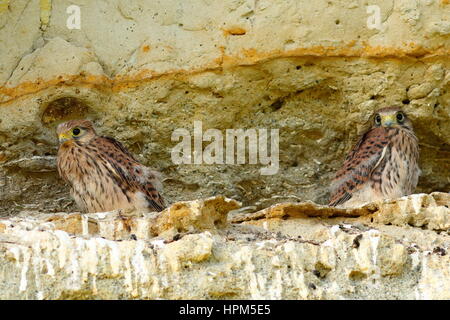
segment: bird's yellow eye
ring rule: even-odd
[[[72,131],[72,135],[74,136],[78,136],[81,132],[82,131],[78,128],[74,128]]]
[[[382,120],[380,115],[378,113],[375,117],[375,123],[376,125],[380,125],[381,124],[381,120]]]
[[[399,123],[402,123],[403,122],[405,118],[403,113],[402,112],[398,112],[396,115],[396,118]]]

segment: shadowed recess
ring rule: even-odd
[[[72,97],[64,97],[52,101],[48,104],[44,111],[42,115],[41,120],[44,125],[48,127],[52,126],[59,122],[68,120],[85,118],[89,111],[88,107],[82,100]]]

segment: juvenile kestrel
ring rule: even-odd
[[[331,194],[329,206],[353,207],[368,202],[381,199],[391,199],[411,194],[417,185],[420,172],[418,164],[419,158],[419,151],[418,140],[414,133],[411,121],[401,109],[394,107],[379,109],[372,117],[372,128],[361,136],[359,140],[347,156],[342,167],[337,173],[331,185]]]
[[[135,209],[147,211],[162,211],[165,207],[164,200],[158,191],[161,187],[158,177],[158,173],[140,164],[126,148],[119,142],[112,138],[97,135],[91,121],[85,120],[73,120],[60,124],[57,128],[57,132],[60,143],[57,159],[57,165],[60,176],[71,185],[71,193],[80,209],[86,212],[103,212],[118,209]]]

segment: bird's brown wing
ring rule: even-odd
[[[389,152],[389,142],[392,133],[384,128],[380,127],[369,130],[362,136],[347,156],[341,169],[337,172],[336,176],[331,185],[331,195],[329,205],[334,206],[342,204],[352,198],[352,195],[363,187],[370,179],[374,171],[386,158],[386,153]]]
[[[102,137],[102,138],[113,145],[128,157],[134,161],[137,162],[136,158],[118,141],[113,138],[105,136]]]
[[[119,182],[122,188],[129,189],[133,192],[142,192],[147,200],[149,208],[159,211],[162,211],[166,206],[164,200],[160,194],[161,184],[158,173],[149,169],[145,166],[139,163],[131,153],[118,141],[110,137],[97,137],[98,140],[96,144],[103,146],[101,151],[101,153],[106,155],[109,163],[117,182]]]

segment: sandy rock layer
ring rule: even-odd
[[[0,10],[0,214],[7,215],[26,210],[41,210],[48,213],[76,209],[55,170],[56,139],[54,130],[57,123],[66,119],[85,117],[95,120],[101,134],[113,136],[122,141],[144,163],[162,171],[165,176],[165,195],[169,203],[223,194],[257,210],[280,201],[309,200],[323,204],[327,202],[329,182],[374,109],[393,105],[403,107],[412,119],[420,141],[422,174],[416,192],[450,191],[450,144],[449,3],[442,0],[412,1],[376,1],[371,8],[357,1],[209,1],[197,0],[186,3],[178,0],[156,1],[83,1],[79,2],[80,29],[74,28],[73,3],[69,1],[3,1]],[[175,165],[170,154],[177,142],[171,139],[174,129],[185,128],[193,135],[194,120],[201,121],[203,132],[209,129],[279,129],[279,171],[273,175],[261,175],[262,164],[242,165],[225,164]]]

